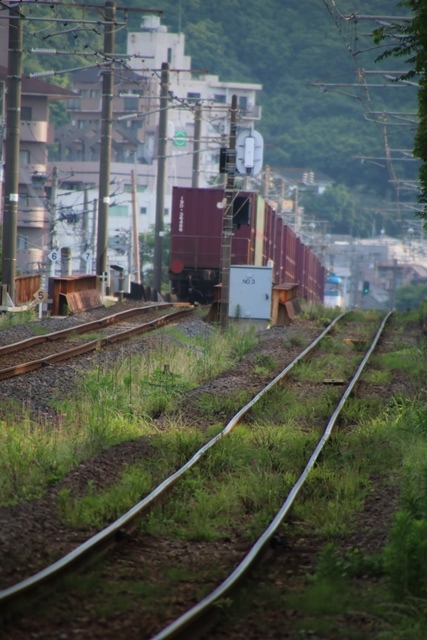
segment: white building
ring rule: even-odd
[[[200,159],[196,185],[202,187],[222,182],[219,166],[220,147],[228,144],[231,97],[237,94],[239,109],[237,130],[255,128],[255,123],[261,119],[261,108],[256,105],[256,97],[262,85],[233,82],[221,82],[216,75],[191,71],[191,58],[185,54],[185,34],[169,33],[158,17],[149,15],[145,18],[140,31],[128,34],[127,46],[131,71],[121,74],[122,82],[115,80],[113,104],[113,145],[111,163],[112,203],[109,216],[109,246],[116,244],[117,229],[129,235],[132,229],[131,172],[135,173],[137,224],[140,233],[148,231],[155,224],[156,208],[157,145],[158,135],[161,66],[164,62],[169,64],[169,93],[171,97],[168,112],[168,135],[166,155],[166,170],[164,224],[170,221],[172,186],[192,186],[194,170],[193,164],[195,107],[201,105]],[[90,212],[98,195],[99,144],[101,101],[100,76],[76,74],[75,83],[76,100],[70,102],[73,124],[57,135],[61,154],[51,162],[59,169],[59,191],[57,210],[67,213],[64,207],[77,214],[85,210],[83,190],[86,189]],[[88,235],[86,245],[97,246],[92,236],[96,223],[90,214],[85,224],[69,223],[63,220],[57,223],[58,246],[84,246],[82,235]],[[109,262],[132,269],[127,255],[112,255]],[[76,255],[74,265],[80,261]]]

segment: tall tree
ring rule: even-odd
[[[404,57],[409,67],[409,71],[398,80],[411,78],[417,75],[419,84],[418,97],[418,123],[414,143],[414,155],[420,159],[422,163],[419,170],[420,188],[418,199],[425,209],[417,215],[425,220],[424,224],[427,228],[427,0],[401,0],[396,6],[409,8],[412,12],[410,19],[390,26],[384,26],[374,31],[374,41],[378,44],[388,40],[391,36],[398,40],[398,44],[382,53],[376,60],[380,61],[388,57]]]

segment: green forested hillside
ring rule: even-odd
[[[381,76],[364,73],[370,71],[405,69],[403,61],[390,60],[374,63],[382,49],[374,49],[370,33],[376,24],[370,20],[349,21],[338,15],[403,15],[408,11],[397,6],[397,0],[322,0],[150,0],[146,7],[163,11],[162,21],[172,32],[183,31],[186,37],[186,53],[192,56],[193,68],[205,69],[225,80],[258,82],[263,85],[262,95],[263,117],[259,127],[265,142],[265,162],[274,167],[302,167],[322,172],[367,198],[395,200],[396,196],[391,180],[398,178],[417,178],[417,163],[384,161],[386,147],[394,158],[402,154],[396,150],[412,150],[417,106],[417,90],[414,86],[392,84]],[[103,41],[89,32],[67,33],[68,45],[80,51],[83,44],[90,49]],[[130,30],[138,30],[142,17],[140,13],[128,13]],[[126,29],[118,29],[118,48],[124,48]],[[27,65],[38,68],[42,58],[27,56]],[[141,0],[127,0],[126,6],[141,8]],[[43,46],[59,46],[57,36]],[[399,189],[398,198],[415,198]],[[389,112],[410,114],[399,120]],[[373,162],[361,163],[360,156],[374,158]],[[42,62],[44,66],[60,63],[56,59]],[[67,12],[70,17],[77,10],[68,5]],[[312,86],[314,83],[336,84],[328,87]],[[79,64],[67,58],[70,67]],[[118,11],[118,19],[124,19],[125,14]],[[376,89],[373,84],[388,84]],[[57,14],[65,14],[62,7]]]
[[[260,127],[266,141],[265,160],[273,166],[309,167],[327,174],[337,181],[349,185],[366,184],[368,188],[383,194],[389,190],[387,176],[374,164],[362,164],[355,156],[384,156],[384,131],[382,125],[368,121],[367,111],[416,111],[416,89],[410,86],[366,90],[363,79],[359,87],[335,87],[323,92],[321,88],[310,86],[311,83],[355,83],[362,70],[383,70],[396,67],[396,62],[375,64],[375,58],[382,50],[354,54],[350,51],[373,46],[368,33],[374,26],[373,22],[359,21],[356,34],[353,22],[341,21],[337,27],[325,3],[320,0],[182,0],[152,0],[150,6],[164,10],[163,22],[175,31],[180,26],[186,35],[186,47],[195,68],[208,69],[225,80],[262,82],[263,121]],[[392,0],[336,0],[335,4],[343,14],[396,15],[403,12]],[[389,145],[393,148],[412,148],[413,128],[388,125]],[[370,74],[365,80],[371,85],[386,81]],[[395,170],[402,171],[402,165]]]
[[[324,172],[339,184],[344,184],[357,194],[351,226],[347,224],[349,217],[343,216],[343,223],[331,230],[368,235],[373,227],[372,211],[382,209],[384,201],[415,201],[414,192],[394,187],[396,179],[417,179],[418,164],[413,162],[386,161],[386,148],[390,157],[401,157],[399,150],[412,150],[416,118],[409,114],[404,121],[389,113],[415,114],[417,110],[417,90],[414,86],[393,84],[381,75],[371,74],[366,71],[406,70],[403,61],[389,60],[376,63],[376,59],[383,49],[374,49],[371,33],[377,24],[371,20],[347,21],[343,15],[406,15],[408,10],[397,6],[397,0],[289,0],[158,0],[150,4],[164,11],[163,22],[174,31],[181,27],[186,36],[186,47],[195,68],[208,69],[225,80],[246,80],[262,83],[263,118],[260,128],[265,140],[265,161],[273,167],[302,167]],[[388,233],[401,233],[401,217],[406,215],[398,205],[398,214],[382,213],[375,222],[377,228],[385,227]],[[311,86],[315,83],[343,85],[331,87]],[[376,159],[362,163],[360,156]],[[384,83],[387,87],[372,87]]]

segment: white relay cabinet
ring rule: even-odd
[[[272,266],[263,267],[259,266],[243,266],[235,265],[230,267],[230,286],[229,317],[234,318],[257,319],[269,320],[271,313],[272,273]]]

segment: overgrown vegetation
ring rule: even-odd
[[[148,351],[144,357],[119,360],[114,367],[103,367],[101,363],[81,380],[78,393],[67,399],[58,401],[54,414],[40,415],[37,420],[31,420],[27,409],[12,402],[4,403],[0,411],[0,467],[7,471],[0,475],[0,504],[8,504],[40,495],[47,483],[55,482],[81,461],[116,443],[143,435],[156,433],[155,418],[172,409],[183,393],[214,377],[240,359],[257,341],[254,331],[241,332],[232,327],[225,334],[207,327],[206,334],[192,338],[190,346],[181,333],[171,328],[159,333],[159,347],[154,351]]]
[[[337,429],[293,506],[291,517],[280,533],[285,539],[310,535],[324,545],[315,570],[296,586],[284,594],[274,586],[256,596],[268,600],[270,608],[290,608],[298,612],[295,623],[302,619],[313,633],[331,637],[332,624],[344,625],[347,616],[361,609],[374,620],[375,638],[423,638],[427,629],[426,533],[427,509],[427,400],[424,389],[427,366],[425,343],[408,348],[404,339],[406,321],[411,323],[414,317],[407,313],[394,321],[394,352],[375,356],[363,377],[372,391],[365,399],[351,398],[341,417],[342,429]],[[69,452],[73,448],[73,462],[117,440],[143,434],[150,435],[150,452],[139,466],[128,468],[114,485],[101,490],[90,483],[83,498],[74,497],[67,489],[58,493],[58,512],[72,526],[85,529],[100,528],[126,510],[191,457],[206,440],[223,428],[218,422],[229,412],[234,412],[249,399],[243,394],[230,392],[222,404],[213,402],[214,396],[199,396],[199,406],[213,425],[206,434],[177,420],[167,431],[156,430],[155,416],[170,409],[169,398],[177,398],[241,357],[254,343],[255,335],[234,332],[187,339],[174,328],[163,334],[161,349],[148,355],[141,366],[133,360],[119,362],[113,370],[105,371],[100,364],[88,377],[84,393],[75,404],[63,404],[62,423],[47,431],[56,460],[43,458],[47,443],[41,431],[26,423],[17,438],[18,426],[2,430],[1,454],[11,472],[8,490],[12,500],[26,495],[23,489],[20,458],[40,489],[47,480],[55,481],[71,463]],[[254,540],[268,525],[306,463],[341,392],[330,386],[320,400],[299,393],[298,372],[288,385],[275,386],[245,417],[244,422],[205,454],[203,465],[194,466],[174,488],[174,499],[155,506],[141,524],[142,531],[153,537],[166,536],[189,541]],[[370,554],[346,545],[346,536],[352,532],[367,497],[378,478],[392,494],[401,486],[401,505],[394,519],[388,543],[381,553]],[[329,336],[311,373],[314,383],[329,373],[329,352],[342,358],[343,376],[351,360],[356,366],[360,355],[346,339],[345,328]],[[400,377],[403,373],[417,395],[414,399],[397,394],[387,401],[374,386]],[[75,424],[89,427],[85,439],[75,432],[67,443],[62,438],[61,427],[69,433],[72,423],[67,417],[72,411]],[[262,375],[274,362],[259,358]],[[176,568],[174,580],[183,579],[182,569]],[[390,621],[390,614],[398,605],[400,614]],[[375,582],[374,592],[363,586]],[[134,588],[147,593],[142,583]],[[360,320],[363,316],[357,313],[351,319]],[[49,469],[43,480],[37,478]]]
[[[31,321],[36,319],[36,310],[27,310],[17,313],[8,313],[0,314],[0,329],[7,329],[16,326],[26,324]]]
[[[255,598],[268,600],[270,608],[290,608],[297,611],[311,631],[330,637],[331,626],[356,610],[362,610],[375,621],[376,638],[422,638],[427,628],[426,608],[427,592],[425,557],[427,507],[427,403],[421,391],[427,370],[424,347],[402,348],[402,343],[396,338],[397,353],[376,357],[365,377],[375,385],[375,371],[386,370],[388,379],[404,369],[421,395],[414,401],[397,396],[387,403],[377,394],[363,401],[353,398],[343,414],[343,422],[352,428],[336,431],[322,457],[322,462],[311,473],[293,509],[291,521],[283,527],[283,537],[303,536],[310,530],[326,542],[315,570],[307,579],[304,588],[291,589],[285,595],[273,586],[265,594],[262,588]],[[174,500],[156,506],[141,524],[143,531],[153,536],[168,536],[188,540],[215,541],[237,537],[250,541],[264,530],[292,486],[319,436],[317,430],[301,431],[300,424],[309,419],[320,423],[327,418],[338,396],[331,388],[329,399],[313,404],[309,398],[298,397],[296,388],[277,387],[246,416],[247,420],[206,454],[203,465],[194,467],[174,489]],[[147,493],[158,480],[156,476],[170,473],[200,445],[200,433],[178,425],[175,429],[150,439],[155,450],[144,466],[126,472],[117,487],[97,495],[90,486],[83,500],[71,500],[67,494],[61,497],[61,511],[74,526],[102,526],[128,505],[128,487],[137,495]],[[387,546],[382,553],[366,554],[360,548],[347,549],[345,540],[377,478],[390,485],[390,491],[400,481],[402,488],[402,506],[396,515]],[[352,347],[343,341],[342,331],[327,341],[333,354]],[[219,408],[215,404],[203,400],[203,410],[214,418]],[[360,585],[369,578],[375,580],[376,591],[364,591]],[[390,621],[390,613],[397,605],[400,613]],[[413,617],[414,603],[418,603],[417,615]]]

